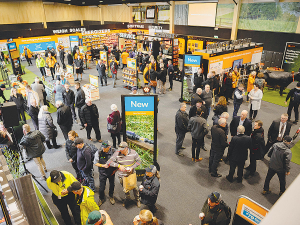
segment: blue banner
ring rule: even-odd
[[[130,111],[154,111],[154,96],[146,96],[140,97],[136,96],[128,97],[126,95],[125,100],[125,112]]]
[[[77,41],[78,42],[79,41],[79,37],[77,36],[68,36],[70,37],[70,41],[73,42],[73,41],[76,42]]]
[[[14,42],[6,44],[8,45],[8,47],[9,51],[16,50],[17,46],[16,48],[16,43]]]
[[[31,52],[42,51],[47,50],[47,48],[51,49],[52,48],[56,49],[55,42],[56,41],[52,41],[48,42],[33,43],[29,44],[23,44],[19,45],[19,49],[20,53],[23,53],[24,51],[24,47],[27,47]]]
[[[196,55],[185,55],[185,66],[200,66],[201,62],[201,60],[202,56]]]

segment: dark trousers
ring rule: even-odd
[[[41,73],[43,77],[46,77],[46,72],[44,67],[41,67],[39,68]]]
[[[249,170],[251,175],[253,175],[256,171],[256,166],[257,164],[255,155],[250,153],[250,161]]]
[[[60,60],[62,64],[64,70],[66,67],[64,61],[64,55],[60,55]]]
[[[243,176],[243,171],[245,163],[245,161],[230,161],[230,168],[228,178],[232,180],[235,172],[236,167],[238,167],[237,175],[237,179],[240,181],[242,180]]]
[[[29,57],[25,55],[25,57],[28,63],[28,66],[32,65],[31,58],[29,58]]]
[[[70,108],[72,113],[73,119],[74,120],[78,119],[77,118],[75,110],[74,104],[68,105]]]
[[[173,75],[170,75],[169,73],[169,77],[170,89],[173,89]]]
[[[100,75],[101,86],[102,85],[103,87],[103,79],[105,83],[106,86],[107,84],[107,77],[105,73],[104,75]]]
[[[99,140],[101,140],[101,135],[99,127],[99,125],[98,121],[96,122],[91,125],[87,125],[86,129],[87,133],[87,139],[91,139],[91,131],[93,127],[94,130],[96,135],[96,139]]]
[[[235,115],[236,117],[239,110],[241,104],[235,103],[234,104],[233,118]]]
[[[219,164],[219,162],[223,155],[223,151],[221,152],[217,152],[212,150],[210,151],[209,164],[209,169],[210,173],[215,174],[217,174],[217,168]]]
[[[62,199],[58,199],[58,197],[52,193],[52,198],[53,202],[57,207],[61,214],[62,218],[64,221],[65,225],[69,225],[73,224],[71,218],[69,214],[68,207],[68,205],[70,209],[74,218],[76,225],[80,225],[81,224],[80,213],[80,209],[78,205],[77,205],[75,201],[75,197],[73,193],[69,193],[67,196],[63,197],[60,198]]]
[[[21,122],[21,115],[22,117],[24,122],[26,123],[25,111],[24,108],[17,109],[18,111],[19,122],[20,120]]]
[[[56,137],[54,137],[51,139],[52,141],[52,143],[54,147],[57,147],[58,146],[56,141]],[[51,140],[47,140],[45,141],[48,148],[52,148],[52,144],[51,146],[50,141]]]
[[[200,149],[203,145],[203,139],[202,137],[198,139],[192,138],[192,158],[197,159],[199,159]],[[196,155],[195,153],[196,151]]]
[[[55,71],[54,67],[50,67],[51,77],[52,75],[53,81],[54,79]]]
[[[81,111],[81,107],[78,107],[78,113],[77,111],[78,115],[78,116],[80,120],[81,126],[84,126],[82,119],[81,115],[80,117]]]
[[[252,104],[250,107],[250,117],[251,119],[253,114],[253,119],[255,119],[257,115],[258,111],[259,110],[252,110]]]
[[[111,136],[113,140],[113,147],[116,148],[116,142],[117,140],[115,139],[118,139],[118,145],[121,143],[120,132],[115,134],[113,133],[111,133]]]
[[[280,192],[284,192],[285,190],[286,181],[286,177],[285,172],[277,172],[274,170],[270,168],[269,167],[267,174],[264,185],[264,189],[265,191],[269,191],[269,184],[274,175],[277,174],[278,178],[279,178],[280,186]]]
[[[72,130],[72,126],[73,125],[69,126],[60,125],[61,130],[64,136],[65,140],[68,140],[68,132]]]
[[[115,180],[115,174],[109,176],[105,174],[99,170],[99,179],[100,183],[99,192],[99,197],[102,201],[103,200],[105,195],[104,191],[105,191],[106,184],[107,178],[109,181],[109,196],[112,197],[113,197],[114,192]]]
[[[81,179],[82,177],[81,173],[77,166],[77,162],[73,161],[72,163],[72,167],[73,167],[76,173],[76,177],[77,179]]]
[[[291,119],[291,114],[293,108],[294,110],[295,116],[295,120],[298,121],[299,119],[299,113],[298,111],[299,105],[298,103],[290,102],[288,108],[287,115],[288,113],[288,119]]]
[[[179,152],[182,146],[185,136],[186,133],[178,132],[176,132],[176,137],[177,135],[176,142],[176,146],[175,153],[178,154],[179,154]]]
[[[229,98],[230,99],[232,95],[232,93],[231,88],[226,88],[224,92],[227,103]]]
[[[87,173],[83,172],[85,171],[80,170],[81,174],[84,179],[84,184],[82,185],[90,187],[94,192],[95,190],[95,188],[93,174],[93,170],[91,170]]]
[[[32,118],[32,122],[35,128],[35,130],[38,130],[39,128],[38,123],[38,119],[35,120],[33,119]]]

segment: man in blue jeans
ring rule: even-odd
[[[243,99],[244,94],[245,96],[244,90],[244,86],[243,84],[239,84],[238,86],[239,87],[235,89],[234,94],[234,103],[233,101],[234,106],[233,117],[237,116],[237,114],[239,110],[241,103],[242,105]]]
[[[93,169],[92,152],[90,147],[84,143],[82,138],[77,138],[75,141],[75,145],[77,148],[77,166],[81,173],[83,178],[85,180],[83,185],[86,186],[90,187],[94,192],[95,190],[95,188],[93,174]]]

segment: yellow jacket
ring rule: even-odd
[[[49,67],[53,68],[56,62],[56,60],[52,55],[51,58],[47,57],[46,62],[47,63]]]
[[[84,192],[83,190],[83,195],[81,203],[77,203],[80,207],[80,211],[81,223],[82,225],[86,225],[86,222],[88,218],[89,213],[96,210],[99,211],[99,207],[95,201],[94,198],[94,193],[89,187],[85,186],[83,186]],[[76,196],[76,200],[78,198],[77,194]]]
[[[247,92],[249,92],[253,89],[254,89],[255,76],[251,75],[249,75],[248,79]]]
[[[156,72],[157,68],[157,64],[158,63],[154,62],[154,69]],[[151,69],[153,64],[152,65],[152,61],[149,65],[150,70]]]
[[[127,58],[129,57],[129,53],[127,53],[126,51],[121,54],[122,62],[123,64],[127,64]]]
[[[238,81],[240,77],[240,73],[238,71],[237,74],[233,71],[232,74],[232,88],[236,88],[238,83]]]
[[[25,50],[26,52],[27,50],[27,55],[29,59],[30,57],[31,59],[32,55],[31,51],[27,48],[26,47],[26,51],[24,48],[24,51],[22,55],[25,57]]]
[[[84,56],[84,55],[80,53],[79,52],[80,58],[81,59],[83,60]],[[78,57],[78,54],[76,52],[74,58],[75,59],[79,58]]]
[[[143,72],[144,82],[146,84],[147,84],[150,82],[148,81],[149,79],[150,74],[149,73],[147,78],[148,78],[147,80],[146,78],[146,74],[149,70],[148,66],[147,68],[146,66]]]
[[[75,177],[70,173],[66,171],[60,171],[62,174],[62,180],[56,184],[56,183],[51,182],[51,177],[49,176],[46,181],[47,183],[48,188],[57,196],[59,196],[63,197],[67,195],[68,194],[62,195],[61,196],[61,191],[67,189],[73,182],[77,181]]]

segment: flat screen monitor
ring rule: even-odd
[[[237,59],[239,60],[235,60],[233,63],[233,65],[232,69],[233,69],[237,66],[238,69],[242,67],[243,63],[243,59]]]

